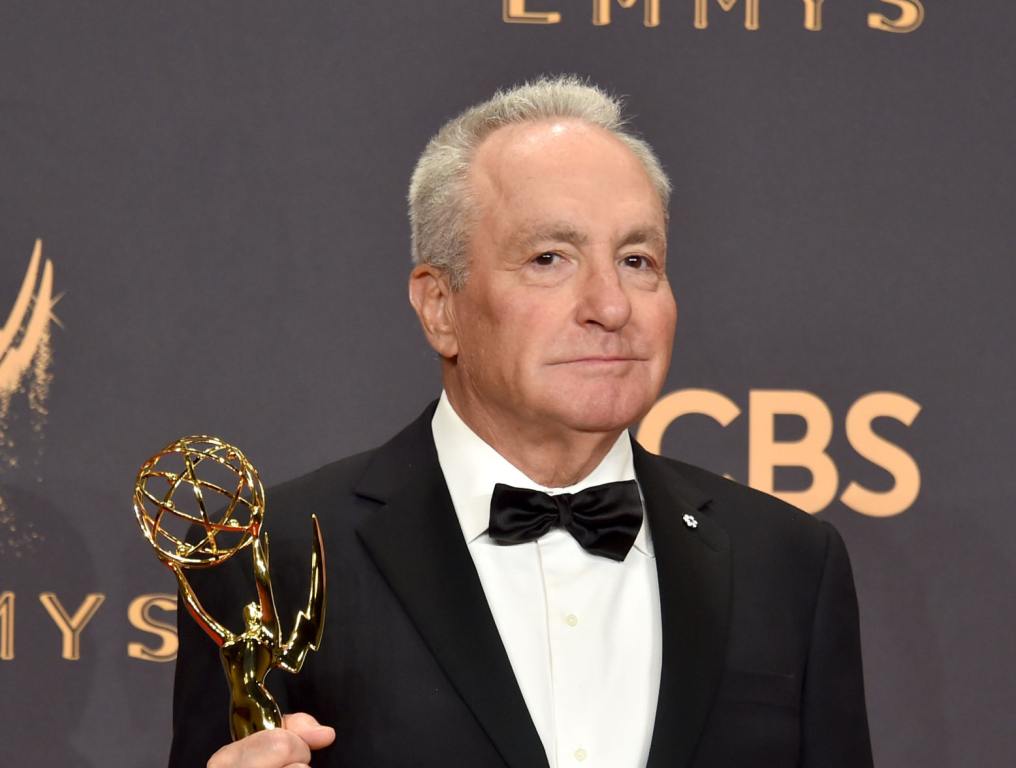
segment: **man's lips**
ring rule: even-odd
[[[642,362],[647,359],[631,356],[598,355],[596,356],[588,356],[566,359],[552,363],[552,365],[585,364],[604,364],[602,365],[635,362]]]

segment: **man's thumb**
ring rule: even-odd
[[[284,716],[283,728],[296,734],[313,750],[320,749],[327,746],[335,740],[335,730],[331,727],[319,724],[314,717],[305,713],[292,713]]]

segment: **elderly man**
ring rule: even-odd
[[[181,619],[172,765],[220,768],[268,768],[308,764],[320,766],[630,766],[862,768],[871,764],[861,669],[856,600],[845,547],[833,528],[778,501],[697,468],[645,453],[626,432],[654,404],[668,371],[677,310],[666,270],[669,183],[650,147],[625,129],[617,101],[573,78],[546,79],[498,94],[445,124],[420,157],[409,192],[415,260],[408,291],[427,339],[441,358],[443,394],[416,422],[379,449],[343,460],[270,491],[273,565],[280,595],[302,595],[308,513],[317,512],[325,532],[330,596],[324,645],[296,678],[278,673],[269,681],[289,716],[285,728],[259,733],[227,746],[226,706],[215,649],[187,619]],[[213,570],[197,585],[213,615],[229,614],[249,575],[240,567]]]

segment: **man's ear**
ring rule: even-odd
[[[409,299],[419,318],[422,328],[429,343],[441,357],[448,359],[453,358],[458,354],[458,343],[451,311],[452,291],[446,273],[440,269],[428,264],[419,264],[412,270],[409,280]]]

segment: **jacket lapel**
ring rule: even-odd
[[[673,463],[650,454],[633,442],[636,473],[643,493],[656,557],[660,592],[663,646],[661,682],[648,768],[676,768],[690,765],[701,733],[705,725],[724,669],[729,627],[729,608],[731,592],[731,561],[727,533],[704,512],[710,500],[697,490]],[[692,515],[698,524],[694,529],[684,522],[684,515]]]
[[[378,451],[357,486],[357,494],[380,502],[382,506],[362,523],[357,533],[448,678],[508,765],[523,768],[547,765],[545,752],[522,696],[464,540],[439,465],[429,425],[434,411],[433,404],[417,421]]]

